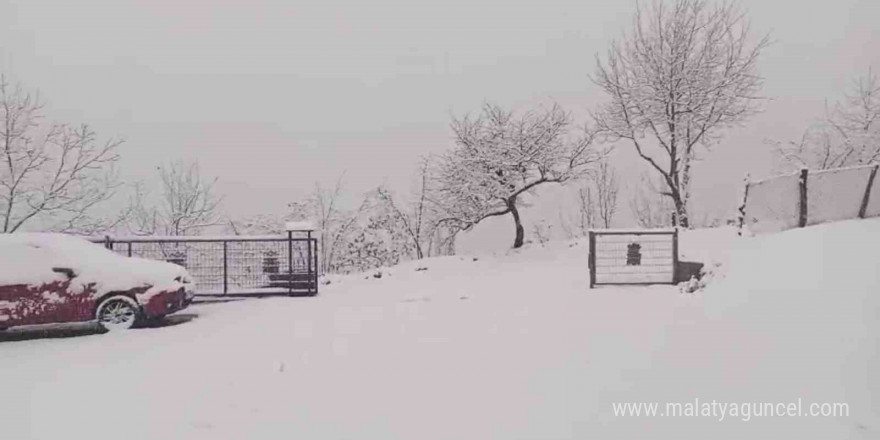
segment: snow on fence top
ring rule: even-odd
[[[283,235],[203,236],[178,236],[103,237],[91,238],[92,241],[122,255],[169,262],[186,268],[196,281],[196,295],[290,293],[298,292],[312,295],[317,293],[317,273],[318,263],[316,259],[317,238],[288,233]]]
[[[300,221],[298,222],[287,222],[285,225],[285,230],[290,231],[311,231],[315,230],[314,226],[309,222]]]
[[[607,234],[654,234],[673,233],[677,231],[677,228],[656,228],[640,229],[636,228],[624,229],[615,229],[611,228],[607,229],[590,229],[590,232],[594,232],[600,234],[604,233]]]
[[[223,235],[189,236],[154,236],[109,236],[110,240],[116,242],[211,242],[234,241],[267,241],[288,240],[287,235]],[[84,237],[91,242],[102,243],[109,238],[105,236]]]

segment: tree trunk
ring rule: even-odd
[[[516,233],[513,247],[514,249],[522,247],[524,243],[524,229],[522,225],[520,216],[518,210],[516,206],[516,198],[511,198],[513,199],[508,200],[508,206],[513,217],[515,224],[515,229]]]
[[[679,219],[679,226],[685,228],[689,228],[689,219],[687,215],[687,206],[690,196],[690,185],[692,157],[693,153],[691,147],[686,149],[684,163],[682,170],[681,182],[679,188],[679,193],[681,201],[681,208],[677,210]]]
[[[677,225],[673,226],[679,226],[683,228],[689,228],[689,221],[687,213],[686,204],[682,199],[678,193],[674,193],[672,196],[676,212]]]

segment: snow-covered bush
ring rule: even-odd
[[[393,218],[382,212],[376,212],[368,214],[364,222],[352,228],[352,238],[344,242],[338,255],[334,262],[333,271],[342,273],[363,271],[384,266],[396,265],[408,257],[412,251],[411,246],[402,230],[396,224]]]
[[[331,191],[316,184],[314,192],[307,198],[289,203],[287,213],[280,216],[262,215],[242,220],[230,221],[228,226],[231,233],[238,235],[285,234],[285,223],[293,221],[307,221],[316,227],[314,235],[319,240],[318,261],[319,271],[323,273],[344,273],[357,272],[430,256],[454,254],[457,230],[442,224],[438,220],[440,212],[428,197],[429,186],[428,162],[424,161],[419,169],[419,185],[408,200],[396,196],[388,189],[382,186],[365,194],[355,209],[348,209],[342,205],[343,189],[341,179]]]

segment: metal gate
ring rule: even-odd
[[[589,235],[589,253],[590,287],[603,284],[676,284],[676,271],[679,265],[678,256],[678,229],[650,229],[648,230],[590,230]]]
[[[279,294],[312,296],[318,294],[317,239],[311,237],[311,231],[290,232],[285,236],[240,236],[218,237],[203,236],[145,237],[107,237],[90,241],[103,244],[106,248],[123,255],[170,262],[185,267],[195,280],[197,295],[212,296],[237,295],[275,295]]]

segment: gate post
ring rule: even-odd
[[[588,232],[589,236],[589,245],[588,264],[589,268],[590,280],[589,286],[591,289],[595,286],[596,268],[595,243],[595,232],[591,230]]]
[[[293,282],[294,278],[293,273],[293,231],[288,229],[288,293],[291,297],[293,294]]]
[[[318,291],[319,265],[318,257],[319,248],[318,237],[313,238],[314,244],[314,253],[312,256],[314,260],[313,265],[315,285],[315,294],[318,295]]]
[[[223,242],[223,292],[225,296],[228,292],[228,260],[227,243],[228,243],[225,239]]]
[[[744,188],[743,193],[742,202],[738,209],[738,236],[742,236],[743,232],[743,228],[746,222],[746,207],[748,199],[748,195],[750,183],[750,175],[747,173],[744,180]]]
[[[808,205],[807,188],[808,168],[803,168],[800,170],[799,185],[800,192],[799,197],[799,218],[798,227],[805,227],[808,219]]]
[[[288,222],[284,225],[288,233],[288,271],[290,283],[289,284],[289,293],[292,297],[294,293],[293,283],[295,279],[299,283],[305,282],[305,291],[307,295],[312,296],[317,294],[317,239],[312,239],[312,232],[314,229],[309,222]],[[300,273],[298,277],[294,278],[293,267],[293,232],[306,233],[306,238],[297,238],[297,242],[305,242],[306,246],[306,255],[302,255],[302,249],[298,248],[298,254],[305,259],[304,265],[307,270],[306,274]],[[315,244],[315,254],[312,253],[312,244],[313,240]],[[315,273],[311,273],[314,269]]]
[[[307,268],[308,290],[308,294],[312,296],[313,288],[313,281],[314,283],[314,293],[317,294],[317,278],[313,277],[312,270],[312,244],[311,231],[307,231],[307,259]]]
[[[880,164],[875,164],[871,170],[868,181],[866,189],[864,193],[859,212],[858,217],[861,218],[865,218],[866,213],[868,205],[870,200],[871,194],[871,190]]]

